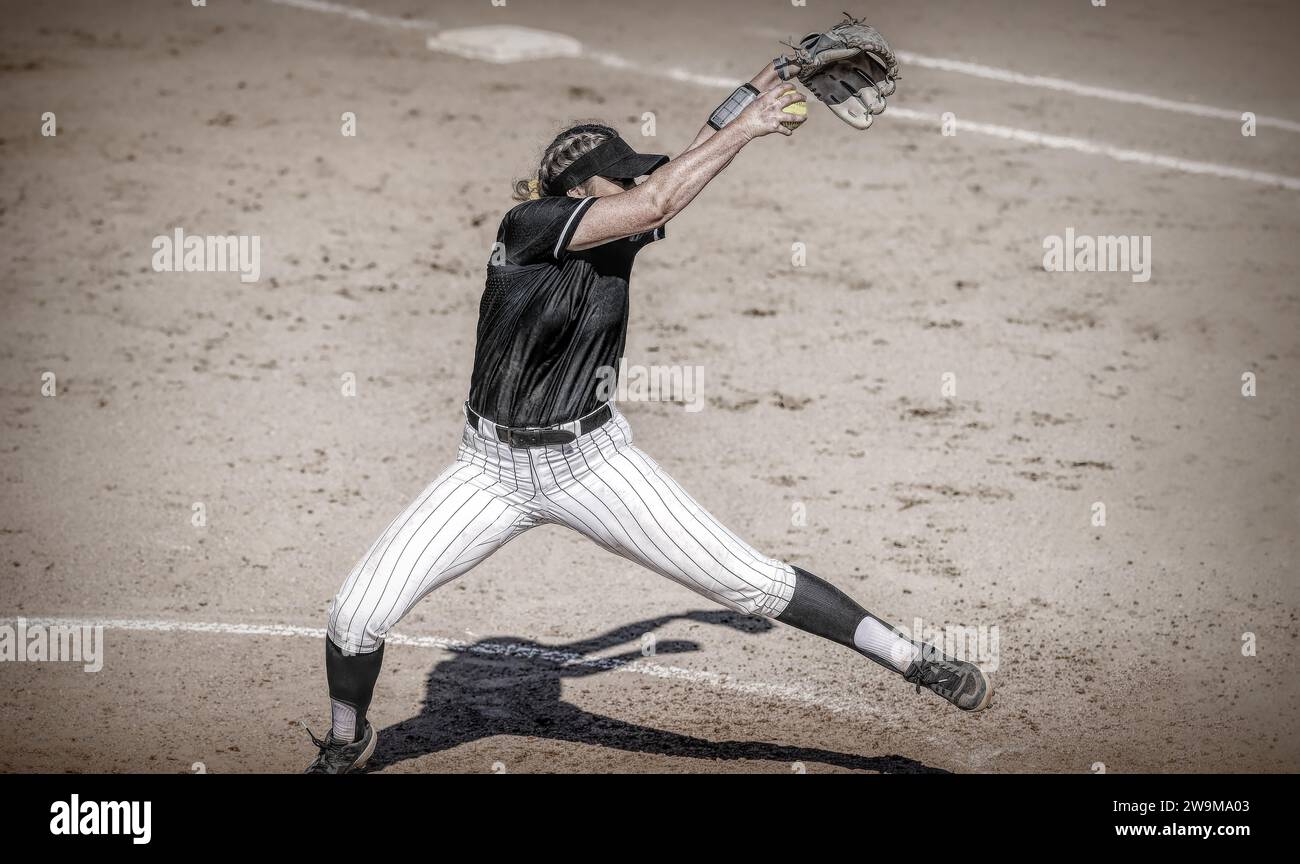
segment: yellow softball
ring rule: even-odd
[[[806,116],[807,112],[807,102],[802,100],[785,106],[782,110],[784,113],[801,116]],[[799,124],[791,122],[783,122],[783,124],[789,128],[793,128]],[[783,97],[786,93],[795,92],[793,87],[785,91],[781,94]]]

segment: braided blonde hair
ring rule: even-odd
[[[605,141],[618,137],[617,131],[603,124],[590,123],[573,126],[562,131],[543,152],[536,177],[514,181],[514,200],[524,201],[539,198],[545,195],[563,195],[569,190],[555,189],[549,187],[561,173],[581,157]]]

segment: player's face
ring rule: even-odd
[[[637,185],[637,181],[630,179],[610,179],[597,176],[589,179],[585,185],[587,194],[594,197],[603,197],[621,192],[633,188]]]

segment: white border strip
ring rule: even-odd
[[[879,717],[880,713],[863,698],[829,697],[806,688],[761,682],[740,682],[723,675],[641,661],[633,662],[615,658],[595,658],[576,653],[517,643],[474,642],[433,636],[413,636],[391,633],[385,639],[387,644],[482,655],[519,657],[539,660],[563,666],[574,665],[609,671],[638,674],[703,686],[744,697],[779,700],[851,715]],[[108,630],[144,632],[174,632],[245,636],[323,639],[326,633],[324,629],[281,624],[257,624],[177,621],[146,619],[91,619],[23,617],[28,626],[102,627]],[[0,619],[0,624],[16,626],[17,617]]]
[[[595,198],[590,196],[583,199],[579,205],[575,208],[566,222],[558,238],[552,254],[557,261],[561,259],[561,254],[565,249],[572,238],[570,231],[575,222],[591,205]]]

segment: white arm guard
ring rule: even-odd
[[[708,119],[708,124],[716,130],[720,130],[734,119],[755,99],[760,95],[758,90],[749,83],[743,83],[728,98],[715,109]]]

